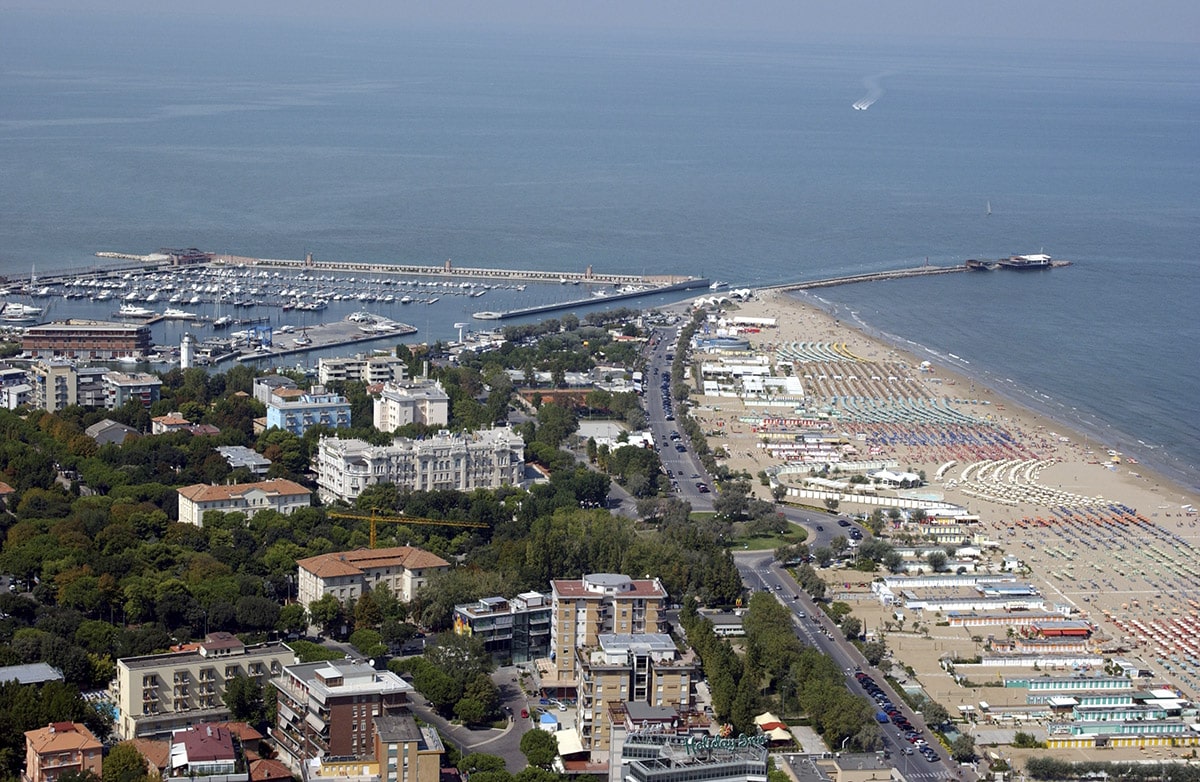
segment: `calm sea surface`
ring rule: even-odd
[[[1076,266],[1037,274],[971,274],[829,289],[820,295],[848,317],[969,363],[960,366],[1195,485],[1200,485],[1200,260],[1200,52],[1194,47],[981,42],[780,41],[581,36],[562,38],[511,33],[275,28],[208,22],[173,28],[161,22],[7,14],[0,43],[0,275],[94,264],[97,249],[145,253],[164,246],[188,246],[260,257],[345,259],[546,269],[695,273],[742,286],[1042,250]],[[447,299],[408,319],[429,339],[449,337],[471,306]]]

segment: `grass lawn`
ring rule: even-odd
[[[734,549],[755,550],[774,550],[782,546],[800,543],[806,539],[807,535],[805,530],[793,527],[788,532],[780,534],[745,536],[738,536],[733,539],[730,547]]]

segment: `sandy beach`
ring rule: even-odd
[[[724,315],[776,319],[777,327],[741,335],[769,357],[777,375],[783,365],[803,379],[808,412],[821,407],[843,412],[884,407],[884,421],[839,420],[837,424],[860,448],[860,458],[895,460],[897,469],[925,473],[927,482],[918,495],[961,505],[980,518],[974,537],[996,543],[978,561],[979,570],[996,569],[1005,555],[1018,557],[1028,570],[1027,578],[1045,594],[1048,607],[1065,604],[1099,627],[1093,641],[1103,654],[1133,660],[1154,672],[1154,681],[1177,688],[1192,698],[1200,697],[1200,608],[1200,530],[1192,506],[1200,505],[1199,497],[1062,423],[1029,410],[947,367],[879,341],[786,294],[769,291],[732,306]],[[952,710],[984,699],[998,703],[1024,696],[1024,690],[961,687],[936,663],[941,656],[976,657],[990,634],[1003,639],[1004,628],[940,627],[929,617],[922,634],[887,627],[889,644],[900,661],[913,666],[928,691]],[[755,475],[781,460],[770,456],[748,419],[791,413],[728,396],[699,396],[693,412],[709,435],[709,447],[727,449],[729,468]],[[824,574],[840,598],[848,601],[869,631],[884,632],[891,614],[868,594],[871,580],[880,576],[839,570]],[[869,512],[870,508],[843,500],[839,513]],[[1000,671],[975,671],[971,676],[995,678]],[[755,480],[755,490],[766,500],[769,491]],[[1022,669],[1005,669],[1004,676],[1018,675]]]

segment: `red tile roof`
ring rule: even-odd
[[[243,496],[251,491],[258,490],[277,496],[287,496],[310,495],[311,491],[296,482],[284,479],[273,479],[259,482],[227,485],[196,484],[177,489],[180,496],[197,503],[232,499]]]
[[[320,578],[361,574],[364,570],[385,567],[401,567],[408,570],[448,567],[450,563],[436,555],[414,547],[402,546],[378,549],[360,549],[353,551],[324,554],[296,561],[297,565]]]

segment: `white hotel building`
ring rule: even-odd
[[[375,446],[358,439],[323,438],[320,442],[316,462],[318,493],[323,502],[343,501],[352,503],[368,485],[391,482],[401,489],[432,491],[445,489],[464,491],[520,484],[523,478],[525,445],[522,437],[506,426],[480,432],[455,434],[444,431],[431,438],[420,440],[398,438],[389,446]]]

